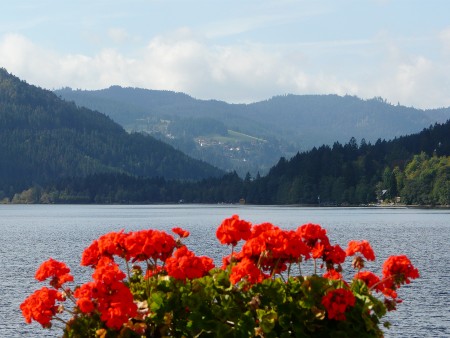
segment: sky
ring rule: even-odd
[[[424,108],[450,107],[450,1],[443,0],[169,0],[16,0],[2,2],[0,14],[0,66],[29,83],[48,89],[67,87],[75,89],[100,89],[115,85],[182,92],[199,99],[214,99],[234,103],[250,103],[285,94],[325,94],[354,95],[364,99],[380,97],[391,103]]]

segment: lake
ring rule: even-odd
[[[215,230],[224,218],[237,214],[242,218],[255,224],[268,221],[285,229],[292,229],[309,222],[319,224],[326,228],[332,244],[340,244],[344,249],[350,239],[368,239],[377,255],[377,262],[368,264],[368,269],[378,272],[383,261],[390,255],[406,254],[420,271],[421,277],[400,289],[399,297],[405,301],[398,306],[398,310],[389,314],[387,318],[392,324],[385,337],[450,337],[450,210],[394,208],[305,208],[272,206],[210,205],[104,206],[92,205],[0,205],[0,337],[58,337],[63,332],[59,329],[43,330],[39,324],[26,325],[19,309],[20,304],[30,293],[44,285],[34,280],[34,274],[38,266],[50,257],[63,261],[71,267],[77,283],[84,282],[92,272],[79,266],[82,250],[102,234],[123,229],[127,231],[149,228],[165,230],[169,232],[172,227],[179,226],[191,232],[191,236],[184,241],[190,249],[200,255],[207,255],[215,259],[219,266],[222,254],[228,254],[215,238]],[[349,270],[349,261],[343,268]]]

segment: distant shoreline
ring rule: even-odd
[[[416,205],[394,204],[393,205],[387,204],[378,204],[356,205],[337,205],[325,204],[321,205],[315,204],[268,204],[234,203],[178,203],[174,202],[170,203],[169,202],[161,203],[22,203],[0,202],[0,205],[124,205],[122,206],[131,205],[154,205],[152,206],[161,205],[201,205],[210,206],[225,205],[234,206],[271,207],[309,208],[361,208],[384,209],[427,209],[431,210],[435,209],[444,210],[450,209],[450,205]]]

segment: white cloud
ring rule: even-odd
[[[429,52],[426,48],[423,48],[408,52],[405,48],[400,47],[402,41],[387,40],[384,45],[380,44],[381,52],[384,55],[383,62],[374,70],[366,84],[362,83],[358,85],[357,95],[368,97],[380,96],[395,104],[399,102],[404,105],[420,108],[425,108],[446,107],[450,106],[450,97],[446,94],[450,89],[450,60],[442,54]],[[440,41],[437,38],[427,38],[427,42]],[[433,49],[439,49],[442,45],[433,45]]]
[[[73,54],[62,54],[42,48],[21,35],[11,34],[0,37],[0,66],[30,83],[51,89],[67,86],[86,89],[104,88],[114,85],[181,91],[198,98],[224,100],[230,102],[250,102],[269,98],[274,95],[289,93],[300,94],[349,94],[367,98],[381,96],[391,102],[422,107],[450,106],[449,89],[450,68],[448,58],[432,59],[426,55],[407,53],[394,43],[375,41],[379,57],[373,65],[360,60],[349,66],[345,60],[315,59],[314,46],[298,46],[294,49],[247,43],[228,45],[208,45],[208,41],[185,28],[166,36],[155,37],[143,48],[129,56],[115,49],[104,49],[93,55]],[[125,32],[118,30],[111,35],[117,38],[126,36]],[[445,32],[441,34],[443,47],[448,43]],[[334,47],[341,48],[346,44],[341,41]],[[315,51],[323,52],[322,43]],[[365,48],[365,42],[357,48]],[[329,48],[334,48],[331,42]]]
[[[33,80],[38,80],[40,75],[43,75],[42,80],[45,81],[54,69],[54,64],[51,62],[56,60],[57,56],[53,53],[37,46],[23,36],[16,34],[7,34],[0,41],[0,65],[11,72],[15,71],[19,74],[23,74],[29,76]]]

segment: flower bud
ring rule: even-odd
[[[352,265],[355,269],[356,269],[360,270],[364,268],[364,259],[360,256],[356,256],[353,258]]]

